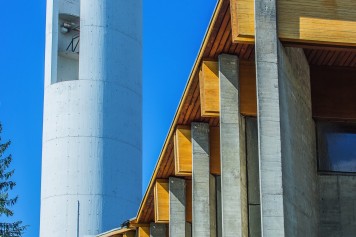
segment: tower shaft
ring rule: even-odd
[[[141,0],[122,1],[118,0],[48,0],[47,5],[46,54],[43,141],[41,207],[41,224],[40,237],[91,236],[119,226],[129,216],[135,216],[141,198],[142,142],[142,71],[142,25]]]

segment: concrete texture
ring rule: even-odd
[[[309,67],[302,49],[284,49],[277,36],[276,9],[276,0],[255,0],[256,42],[256,62],[258,106],[258,125],[260,172],[260,181],[262,236],[274,237],[283,236],[317,236],[317,195],[315,145],[314,127],[311,110],[310,84]]]
[[[247,207],[247,195],[246,172],[245,137],[244,126],[244,122],[239,112],[239,91],[238,87],[239,61],[236,56],[228,55],[219,55],[219,62],[220,96],[220,141],[221,163],[221,191],[222,213],[222,236],[228,237],[248,236]]]
[[[167,228],[166,230],[166,224],[162,224],[152,223],[150,225],[150,237],[166,237]]]
[[[258,145],[258,140],[257,119],[255,118],[247,117],[245,118],[246,124],[245,128],[246,132],[246,146],[247,166],[248,188],[248,197],[249,219],[249,237],[261,237],[261,222],[260,203],[259,170]]]
[[[216,180],[214,175],[210,174],[209,181],[209,198],[210,204],[209,202],[210,214],[210,229],[211,237],[216,237],[217,235],[217,213],[216,206],[217,208],[216,191]]]
[[[169,180],[169,197],[170,201],[169,210],[170,215],[169,216],[169,237],[185,237],[186,235],[186,187],[185,180],[180,178],[170,177]]]
[[[210,159],[209,132],[209,124],[205,123],[191,123],[192,145],[192,216],[192,236],[197,237],[207,237],[211,236],[210,225],[210,202],[211,204],[210,195],[210,170],[209,172],[210,167],[209,163]]]
[[[94,235],[115,228],[126,219],[135,215],[141,199],[141,151],[142,98],[141,91],[141,30],[141,12],[142,4],[140,0],[129,1],[93,0],[80,1],[76,0],[48,0],[47,12],[45,82],[43,140],[41,207],[41,219],[40,236],[47,237],[77,236]],[[73,60],[80,61],[75,78],[71,63],[61,64],[58,60],[59,54],[68,43],[59,30],[58,20],[63,16],[77,19],[80,16],[80,53],[78,58]]]
[[[279,43],[279,53],[278,62],[279,68],[279,83],[281,134],[283,182],[285,225],[285,236],[296,236],[300,237],[309,236],[318,236],[318,193],[317,184],[315,126],[312,118],[311,101],[310,74],[309,66],[306,58],[303,49],[289,48],[285,48]]]
[[[328,175],[321,175],[318,177],[320,190],[319,198],[320,212],[319,237],[354,237],[356,232],[356,176]]]
[[[216,217],[217,233],[217,237],[222,237],[222,213],[221,196],[221,176],[216,176],[216,213],[217,213]]]
[[[280,125],[280,118],[278,72],[278,44],[276,14],[276,0],[255,0],[255,53],[257,88],[257,103],[259,147],[260,171],[261,229],[263,237],[281,237],[285,235],[283,196],[282,171],[281,136]]]

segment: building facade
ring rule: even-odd
[[[325,1],[287,0],[219,0],[181,101],[149,185],[136,216],[119,227],[97,236],[176,237],[237,237],[241,236],[262,237],[353,237],[356,232],[356,53],[356,3],[348,0]]]

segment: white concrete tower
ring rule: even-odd
[[[142,0],[47,0],[46,49],[42,171],[41,216],[40,237],[73,237],[92,236],[119,226],[126,218],[135,216],[141,197],[141,177],[142,163],[141,159],[142,107],[142,39]]]

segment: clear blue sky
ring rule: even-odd
[[[12,139],[12,145],[10,151],[14,157],[13,166],[16,170],[14,177],[17,184],[13,194],[18,194],[20,198],[15,208],[15,219],[23,220],[25,224],[31,225],[24,237],[37,237],[39,232],[40,192],[42,132],[43,89],[45,18],[45,0],[12,0],[1,1],[2,11],[0,18],[2,25],[0,41],[0,120],[3,124],[4,130],[2,135],[3,139]],[[144,5],[143,62],[143,193],[149,181],[186,83],[217,0],[181,0],[177,1],[157,0],[143,0]]]

